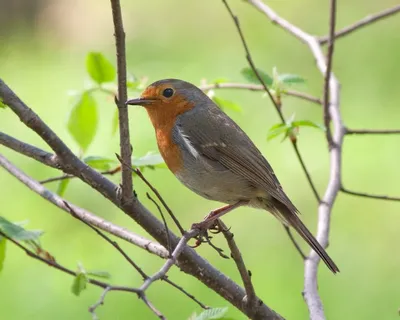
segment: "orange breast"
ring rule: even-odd
[[[173,142],[172,135],[172,131],[176,121],[176,118],[181,114],[193,108],[194,105],[178,97],[174,98],[170,103],[164,103],[154,104],[146,108],[155,130],[159,150],[164,160],[168,167],[174,174],[182,168],[183,164],[183,159],[179,147]]]
[[[180,150],[177,145],[173,142],[172,137],[172,125],[170,126],[165,125],[156,129],[156,134],[157,142],[160,153],[168,167],[174,174],[181,169],[183,165],[183,161]]]

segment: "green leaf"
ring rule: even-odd
[[[102,53],[98,52],[90,52],[86,58],[86,69],[90,76],[96,83],[101,84],[107,82],[111,82],[115,79],[116,73],[115,69],[111,62],[106,59]]]
[[[70,133],[79,145],[84,152],[91,143],[95,135],[97,130],[98,118],[97,109],[97,105],[95,100],[89,92],[84,92],[76,104],[73,108],[70,115],[67,126]]]
[[[212,99],[222,110],[228,109],[237,112],[242,112],[242,110],[240,106],[233,102],[228,100],[226,100],[216,96],[213,96]]]
[[[119,112],[118,108],[115,108],[115,110],[112,123],[112,134],[114,135],[117,131],[119,124]]]
[[[4,264],[6,252],[6,243],[7,239],[3,237],[0,237],[0,272],[2,271]]]
[[[99,156],[89,156],[83,159],[83,160],[86,164],[95,169],[105,171],[105,170],[109,170],[111,168],[111,164],[115,164],[115,160]]]
[[[57,186],[57,188],[56,192],[59,196],[63,196],[64,195],[69,184],[71,179],[62,179],[64,180],[60,180]]]
[[[267,137],[267,141],[269,141],[286,132],[288,129],[287,125],[283,123],[279,123],[271,127],[268,133]]]
[[[205,320],[218,319],[222,319],[225,313],[227,312],[228,308],[226,307],[222,308],[216,308],[205,310],[194,319],[197,320]]]
[[[304,83],[305,81],[306,80],[298,75],[292,74],[282,74],[280,75],[279,76],[279,80],[284,83],[287,84],[300,83]]]
[[[138,158],[133,158],[132,161],[132,165],[133,167],[137,167],[141,169],[148,168],[152,169],[159,168],[165,168],[165,164],[163,159],[160,154],[157,154],[150,152],[145,155],[145,156]]]
[[[76,295],[77,296],[79,296],[82,291],[87,288],[86,287],[88,282],[88,279],[85,273],[78,273],[76,277],[74,279],[71,289],[72,293]]]
[[[103,271],[94,270],[90,271],[87,271],[87,275],[88,275],[100,278],[107,279],[111,278],[111,274],[109,272]]]
[[[312,127],[319,129],[323,131],[325,131],[326,130],[324,126],[313,122],[309,120],[297,120],[299,121],[294,121],[292,124],[292,126],[297,127],[305,126]]]
[[[260,84],[260,82],[257,76],[251,68],[243,68],[241,71],[241,73],[247,80],[248,81],[252,83]],[[268,74],[263,71],[259,69],[256,69],[263,81],[267,86],[271,86],[273,84],[273,80]]]
[[[0,217],[0,230],[9,237],[15,240],[19,241],[23,241],[38,240],[38,239],[43,233],[43,231],[38,230],[34,230],[30,231],[26,230],[20,226],[11,222],[6,219],[2,217]]]

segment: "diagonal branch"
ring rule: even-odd
[[[346,36],[351,33],[360,29],[361,28],[383,19],[393,15],[400,12],[400,5],[397,5],[391,8],[387,9],[386,9],[378,13],[370,15],[351,25],[342,29],[335,33],[335,39],[337,39]],[[329,36],[324,36],[319,38],[319,43],[322,45],[326,44],[329,40]]]
[[[33,159],[46,165],[56,169],[60,169],[61,165],[56,155],[47,152],[43,150],[29,144],[23,142],[0,131],[0,144],[1,144],[15,151]]]
[[[165,247],[168,239],[163,224],[137,200],[132,203],[121,203],[120,199],[117,193],[117,186],[105,177],[88,166],[75,156],[60,138],[41,120],[39,116],[23,103],[7,85],[0,78],[0,97],[5,104],[9,106],[12,111],[17,114],[21,121],[35,132],[53,149],[60,161],[63,171],[70,174],[74,174],[101,194],[137,222],[153,237]],[[248,314],[243,305],[242,301],[245,295],[245,291],[225,275],[211,265],[188,246],[186,246],[176,263],[182,271],[193,276],[228,301],[234,306],[246,314]],[[258,309],[254,319],[283,319],[282,317],[263,303]],[[175,235],[171,233],[171,242],[173,246],[177,244],[179,240]]]
[[[71,213],[71,208],[76,216],[82,221],[90,226],[94,226],[118,237],[161,257],[162,258],[168,258],[168,251],[163,246],[127,230],[108,221],[102,219],[96,216],[92,213],[74,205],[69,203],[66,205],[67,202],[62,198],[45,188],[38,182],[21,171],[8,161],[5,157],[0,154],[0,166],[6,170],[33,191],[38,194],[46,200],[60,208],[68,213]]]
[[[246,53],[246,58],[251,68],[260,82],[265,91],[268,95],[275,108],[282,123],[286,122],[285,118],[281,110],[280,106],[276,100],[260,75],[253,61],[246,41],[244,36],[237,16],[233,12],[228,4],[226,0],[222,0],[234,22],[237,30],[241,39],[242,44]],[[320,202],[320,197],[314,183],[308,170],[305,164],[300,152],[295,141],[290,139],[290,140],[295,151],[297,157],[305,174],[309,184],[318,202]],[[248,1],[251,2],[251,0]]]
[[[329,112],[330,104],[330,88],[331,74],[333,59],[334,46],[335,38],[334,38],[336,19],[336,0],[330,0],[330,13],[329,32],[328,49],[326,61],[326,65],[327,64],[325,73],[324,82],[324,92],[323,103],[324,119],[324,123],[326,130],[326,136],[329,148],[332,148],[332,136],[330,126],[330,116]]]
[[[116,44],[117,67],[118,81],[118,97],[116,102],[118,107],[119,115],[120,148],[121,156],[124,161],[129,167],[122,168],[122,201],[128,203],[132,202],[134,200],[131,169],[130,171],[131,163],[132,148],[130,143],[129,122],[128,109],[124,102],[127,101],[126,67],[125,44],[125,35],[122,18],[121,8],[119,0],[111,0],[112,13]]]
[[[218,223],[227,242],[231,252],[231,256],[235,262],[238,270],[242,279],[243,283],[246,293],[245,302],[250,310],[256,311],[257,306],[260,302],[257,297],[255,291],[254,287],[251,280],[251,274],[250,270],[247,270],[246,266],[243,259],[240,251],[234,239],[234,235],[220,219],[217,223]]]
[[[147,305],[149,309],[161,319],[166,319],[148,300],[144,293],[140,289],[122,286],[114,286],[104,282],[91,278],[87,278],[87,282],[96,286],[104,289],[104,291],[99,302],[92,306],[89,310],[96,319],[94,311],[101,304],[103,304],[106,293],[113,291],[121,291],[135,293],[140,297],[143,302]],[[59,264],[55,261],[50,259],[43,258],[43,257],[28,249],[15,240],[10,237],[2,231],[0,229],[0,235],[5,238],[12,243],[22,250],[29,256],[50,266],[69,275],[76,277],[79,274]]]
[[[329,84],[329,115],[333,124],[332,143],[330,150],[330,175],[324,196],[318,207],[318,228],[316,237],[320,244],[326,249],[328,243],[332,208],[340,189],[341,183],[341,159],[343,139],[345,131],[341,117],[340,108],[340,85],[335,75],[331,72]],[[317,66],[321,73],[325,76],[328,69],[322,48],[317,39],[281,17],[276,13],[267,5],[260,0],[249,0],[247,1],[264,14],[277,25],[297,38],[308,46],[316,61]],[[320,259],[314,251],[311,251],[309,258],[305,261],[304,288],[304,298],[307,304],[311,319],[316,320],[325,319],[322,302],[318,292],[317,276],[318,266]]]

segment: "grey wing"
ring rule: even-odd
[[[200,114],[193,115],[190,111],[180,116],[177,121],[178,126],[182,132],[190,141],[194,147],[206,157],[212,161],[216,161],[234,173],[244,178],[256,187],[261,189],[267,191],[269,195],[287,206],[292,212],[299,212],[285,194],[270,165],[250,139],[241,129],[237,124],[226,115],[216,106],[210,108],[203,109]],[[196,117],[196,121],[185,121],[185,126],[181,125],[183,117]],[[202,128],[215,128],[215,130],[206,131]]]

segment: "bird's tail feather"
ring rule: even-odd
[[[282,203],[277,200],[274,204],[275,209],[279,212],[280,218],[284,218],[285,222],[290,226],[294,228],[299,234],[310,246],[319,256],[333,273],[340,272],[337,266],[324,249],[298,217],[296,212],[293,212]]]

